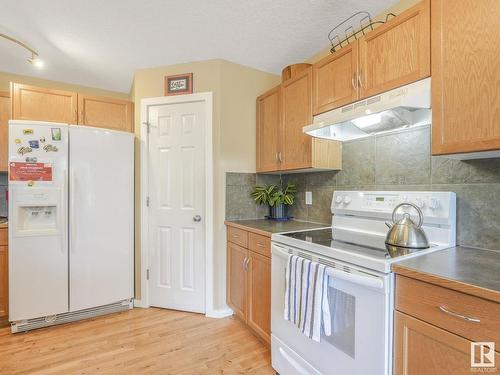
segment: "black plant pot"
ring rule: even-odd
[[[284,219],[288,218],[288,205],[282,204],[276,204],[278,205],[270,206],[270,217],[273,219]]]

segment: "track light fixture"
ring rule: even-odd
[[[3,38],[8,40],[19,45],[27,50],[31,53],[31,57],[26,60],[34,66],[34,67],[39,68],[37,69],[43,68],[44,64],[43,60],[40,59],[39,56],[38,52],[33,49],[26,44],[13,37],[0,33],[0,38]]]

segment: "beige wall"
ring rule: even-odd
[[[226,171],[247,172],[255,172],[255,99],[261,93],[279,83],[281,77],[218,59],[140,70],[136,72],[131,96],[135,103],[135,130],[138,138],[140,134],[140,102],[142,98],[164,96],[164,76],[192,72],[194,84],[193,92],[213,92],[214,100],[213,135],[214,153],[214,298],[214,308],[219,309],[225,307],[225,269],[226,255],[224,219],[225,215],[225,175]],[[136,152],[136,295],[140,298],[140,209],[139,205],[140,187],[140,162],[139,147]]]
[[[5,72],[0,72],[0,91],[10,91],[10,82],[13,82],[43,87],[70,91],[74,91],[97,96],[104,96],[119,99],[129,99],[129,93],[124,93],[104,90],[90,87],[72,84],[63,82],[47,80],[35,77],[19,75]]]
[[[391,13],[397,15],[401,13],[405,10],[418,3],[423,0],[401,0],[400,2],[382,12],[382,13],[374,18],[374,20],[385,20],[386,14]],[[329,55],[331,46],[327,46],[322,50],[312,56],[303,62],[310,63],[314,63],[318,61],[322,58]]]

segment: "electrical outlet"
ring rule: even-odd
[[[312,192],[310,191],[306,191],[305,194],[305,201],[306,205],[312,205]]]

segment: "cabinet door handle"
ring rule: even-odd
[[[358,76],[358,86],[359,88],[363,88],[363,72],[361,69]]]
[[[263,247],[263,244],[261,243],[257,243],[258,248],[259,247]]]
[[[357,89],[356,82],[356,73],[353,73],[351,81],[352,86],[353,90],[356,90]]]
[[[460,314],[453,312],[449,310],[445,307],[443,306],[439,306],[439,309],[443,312],[452,316],[468,321],[476,323],[480,323],[480,319],[470,317]]]
[[[235,234],[233,234],[232,237],[235,238],[239,238],[239,235]]]
[[[281,152],[282,151],[278,152],[278,160],[281,164],[282,162],[282,153]]]
[[[245,257],[243,261],[243,267],[245,271],[248,271],[248,264],[250,260],[248,257]]]
[[[279,161],[279,155],[278,157],[279,153],[277,151],[275,155],[275,160],[278,161]]]

